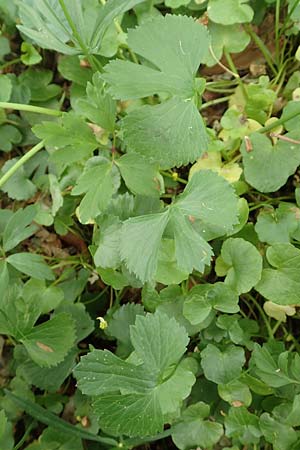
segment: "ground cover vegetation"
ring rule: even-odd
[[[0,114],[1,188],[0,231],[0,450],[90,450],[123,448],[229,450],[299,450],[300,442],[300,184],[300,1],[292,0],[0,0]]]

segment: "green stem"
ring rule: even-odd
[[[275,17],[275,58],[277,66],[278,67],[279,66],[280,50],[280,46],[279,29],[280,9],[280,5],[281,1],[280,0],[276,0]]]
[[[21,448],[24,443],[25,443],[31,432],[34,427],[34,421],[32,421],[26,429],[24,434],[23,436],[18,443],[14,446],[13,450],[17,450]]]
[[[14,175],[17,170],[21,167],[30,159],[44,147],[44,141],[42,141],[36,145],[19,159],[0,179],[0,187],[1,187]]]
[[[0,102],[0,108],[5,109],[12,109],[20,111],[24,111],[41,114],[55,116],[60,116],[62,115],[62,111],[47,108],[34,106],[33,105],[29,105],[14,103],[4,102]]]
[[[211,106],[213,106],[222,103],[226,102],[232,97],[230,96],[226,96],[224,97],[218,98],[207,102],[205,103],[200,107],[200,111],[201,111]]]
[[[299,0],[295,0],[295,1],[287,16],[285,18],[283,25],[280,30],[280,35],[284,33],[286,31],[288,23],[291,17],[299,3]]]
[[[275,76],[277,75],[277,71],[272,61],[272,56],[269,50],[264,43],[260,38],[254,31],[250,24],[245,24],[244,26],[246,30],[249,34],[251,38],[257,46],[263,55],[267,63]]]
[[[273,340],[274,338],[273,331],[265,313],[263,309],[260,305],[258,301],[250,294],[247,294],[247,296],[254,304],[258,310],[266,326],[270,340]]]
[[[2,71],[7,68],[11,66],[12,65],[19,63],[21,60],[20,56],[19,58],[16,58],[5,63],[0,66],[0,71]]]
[[[300,110],[280,118],[275,121],[267,126],[261,128],[255,131],[262,134],[263,133],[267,133],[278,127],[278,126],[283,124],[297,116],[300,115]]]
[[[74,37],[77,41],[82,50],[83,53],[89,62],[94,71],[96,71],[101,70],[99,61],[97,59],[97,65],[93,56],[94,55],[91,55],[88,49],[77,30],[75,25],[70,14],[69,13],[64,1],[65,0],[58,0],[67,21],[72,31]]]
[[[226,50],[228,49],[224,48],[224,54],[228,63],[229,66],[232,72],[236,74],[236,78],[240,87],[245,100],[246,102],[248,99],[248,95],[245,86],[238,73],[238,71],[232,59],[230,53]]]
[[[155,436],[151,437],[140,438],[142,439],[131,438],[124,441],[123,444],[125,446],[131,447],[136,447],[143,444],[144,443],[152,442],[163,439],[170,436],[172,432],[172,431],[171,427],[170,429],[166,430],[161,433],[160,433]]]

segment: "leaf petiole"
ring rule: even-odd
[[[55,116],[60,116],[64,113],[61,111],[48,108],[40,107],[32,105],[28,105],[16,103],[4,102],[0,102],[0,108],[3,109],[12,109],[20,111],[25,111],[35,113],[48,115]]]
[[[44,147],[44,141],[41,141],[41,142],[34,146],[15,163],[0,179],[0,187],[1,187],[14,175],[17,170],[21,167],[30,159]]]

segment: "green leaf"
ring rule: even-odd
[[[175,8],[179,8],[181,6],[185,6],[189,4],[190,2],[190,0],[165,0],[165,5],[168,7],[175,9]]]
[[[204,26],[185,16],[168,15],[157,17],[150,21],[145,22],[134,30],[129,30],[128,37],[128,44],[133,51],[152,63],[152,67],[136,65],[128,61],[114,61],[105,67],[106,72],[103,77],[110,85],[109,91],[117,98],[124,99],[144,97],[162,92],[187,98],[194,96],[194,77],[200,64],[208,53],[208,34]],[[151,35],[151,40],[147,39]]]
[[[247,4],[249,0],[209,0],[209,2],[207,10],[209,18],[215,23],[219,23],[223,25],[233,25],[239,23],[251,22],[254,13],[251,7]]]
[[[219,227],[225,233],[231,230],[234,224],[237,223],[237,213],[238,200],[232,187],[224,178],[211,171],[204,171],[196,172],[189,181],[183,193],[178,196],[174,206],[179,209],[185,215],[192,216],[193,218],[200,219],[203,224]]]
[[[28,353],[34,362],[42,367],[48,367],[55,366],[63,360],[74,344],[75,340],[75,335],[74,322],[71,316],[66,313],[61,313],[56,315],[50,320],[41,324],[36,326],[21,339]]]
[[[64,294],[62,290],[58,287],[53,285],[47,286],[45,282],[37,279],[31,279],[24,285],[22,294],[25,299],[31,301],[38,302],[40,310],[42,314],[46,314],[58,307],[64,298]]]
[[[273,355],[266,344],[261,347],[257,344],[255,344],[254,351],[252,352],[251,361],[255,373],[266,385],[277,388],[292,384],[299,385],[299,378],[300,358],[297,353],[283,352],[278,355]]]
[[[72,195],[76,195],[85,194],[79,206],[79,216],[81,223],[88,223],[106,209],[113,194],[118,190],[120,182],[119,174],[115,166],[110,161],[105,158],[100,156],[91,158],[87,162],[83,172],[78,179],[76,185],[72,191]]]
[[[196,230],[191,225],[188,220],[200,219],[205,224],[218,226],[224,233],[231,228],[237,219],[237,199],[230,184],[213,172],[207,171],[201,171],[194,174],[184,191],[168,209],[161,213],[131,218],[124,222],[121,232],[121,240],[120,249],[121,257],[130,271],[134,273],[142,282],[151,281],[157,275],[159,253],[164,232],[169,222],[170,230],[174,235],[176,260],[178,269],[186,273],[196,268],[203,272],[205,264],[209,264],[212,252],[210,247]],[[137,247],[136,242],[141,244]]]
[[[29,253],[16,253],[7,257],[6,260],[7,262],[21,272],[40,280],[53,280],[55,277],[52,271],[45,262],[43,257],[40,255]]]
[[[0,126],[0,149],[5,152],[10,152],[13,148],[15,144],[19,144],[22,140],[22,135],[18,129],[18,128],[12,125],[8,124],[5,124]],[[7,161],[6,164],[7,164],[11,161]]]
[[[37,190],[35,185],[28,177],[26,173],[24,165],[18,169],[1,188],[1,190],[7,193],[10,198],[18,200],[27,200],[33,197]],[[19,158],[13,158],[5,162],[1,170],[1,173],[4,174],[15,165]]]
[[[225,384],[240,376],[242,371],[242,368],[245,362],[244,350],[240,347],[232,345],[228,346],[223,352],[215,346],[209,343],[201,353],[201,364],[206,378],[211,381],[218,384]]]
[[[92,122],[109,131],[113,132],[115,127],[116,107],[116,103],[109,94],[105,93],[102,79],[100,73],[93,74],[92,83],[87,82],[86,92],[87,94],[86,98],[80,99],[77,103],[77,108],[78,112]]]
[[[64,3],[76,30],[78,34],[74,34],[58,0],[24,0],[20,6],[20,17],[23,25],[17,25],[20,31],[36,43],[40,47],[57,51],[57,52],[69,55],[84,54],[98,54],[104,33],[115,18],[143,1],[144,0],[129,0],[124,3],[120,3],[119,0],[110,0],[103,8],[100,4],[94,7],[94,15],[85,14],[85,9],[82,4],[72,0],[64,0]],[[67,42],[71,42],[70,46]]]
[[[276,210],[271,206],[261,211],[257,218],[257,222],[255,226],[255,230],[257,233],[261,242],[266,242],[271,245],[277,243],[289,243],[293,234],[297,230],[299,223],[298,215],[299,209],[294,206],[296,205],[285,203],[280,203],[278,208]]]
[[[285,422],[289,425],[294,427],[298,427],[300,422],[299,423],[300,414],[299,416],[300,406],[300,396],[299,394],[294,397],[292,406],[285,420]]]
[[[13,428],[11,423],[9,422],[8,421],[4,410],[0,410],[0,445],[1,450],[13,450],[14,448]]]
[[[77,161],[81,161],[91,156],[93,151],[99,146],[92,131],[84,121],[78,116],[72,113],[66,113],[56,122],[50,121],[34,126],[33,131],[38,138],[45,140],[46,145],[53,161],[69,165]]]
[[[251,444],[255,444],[259,443],[262,434],[260,430],[258,417],[256,415],[252,414],[244,407],[239,407],[237,408],[231,407],[228,414],[225,419],[225,423],[226,435],[235,439],[238,439],[240,443],[246,445]]]
[[[0,61],[3,61],[5,56],[9,54],[10,52],[10,45],[9,40],[8,38],[4,36],[0,36]]]
[[[300,259],[300,250],[290,244],[275,244],[267,249],[266,257],[269,263],[273,268],[269,268],[263,269],[261,280],[255,288],[261,295],[271,301],[280,305],[296,305],[300,304],[300,298],[299,289],[300,281],[299,277]]]
[[[250,390],[248,386],[242,382],[238,380],[234,380],[226,384],[218,384],[218,392],[221,398],[235,407],[247,406],[247,407],[251,405],[252,400],[252,396]]]
[[[239,294],[244,293],[249,291],[258,283],[261,278],[262,270],[262,257],[256,248],[249,242],[241,238],[229,238],[223,244],[221,252],[221,257],[218,258],[216,266],[216,273],[222,277],[223,273],[219,271],[219,267],[225,264],[225,275],[226,273],[225,283],[227,284]]]
[[[62,302],[57,309],[56,307],[55,313],[66,313],[71,316],[75,324],[76,342],[77,344],[83,340],[93,332],[95,328],[94,320],[92,320],[88,312],[87,312],[83,303],[77,302],[74,304],[70,302]]]
[[[274,450],[289,450],[294,443],[298,440],[298,435],[296,431],[292,427],[285,424],[280,421],[275,419],[270,416],[270,414],[265,412],[260,417],[259,425],[264,436],[269,443],[273,444]]]
[[[121,175],[124,180],[127,187],[133,194],[147,196],[152,196],[157,197],[162,190],[161,185],[161,177],[159,173],[157,165],[149,163],[146,158],[139,154],[129,153],[116,160],[115,163],[119,168]]]
[[[289,176],[295,172],[300,163],[300,151],[299,153],[300,144],[293,143],[279,139],[275,145],[272,145],[271,140],[265,135],[257,133],[252,133],[250,138],[252,147],[252,150],[248,153],[244,141],[241,147],[241,152],[243,157],[244,171],[245,178],[248,183],[260,192],[275,192],[286,183]],[[287,139],[299,140],[300,136],[297,130],[284,135]]]
[[[1,74],[0,77],[0,101],[3,102],[8,102],[11,96],[12,90],[12,83],[8,76]]]
[[[189,340],[185,329],[177,324],[175,320],[168,320],[177,328],[175,336],[171,326],[165,322],[166,318],[164,314],[158,313],[153,315],[147,314],[147,321],[144,316],[137,315],[135,325],[131,327],[130,335],[132,344],[135,350],[136,355],[144,362],[145,369],[156,373],[163,372],[169,367],[179,361],[185,350]],[[157,349],[162,345],[164,352],[158,352]]]
[[[137,436],[146,434],[153,435],[160,431],[163,418],[159,403],[156,395],[152,393],[142,395],[136,394],[127,394],[122,396],[115,394],[105,395],[95,402],[93,406],[96,413],[103,428],[109,430],[115,434],[127,434],[130,436]],[[126,426],[122,422],[126,422]]]
[[[131,218],[124,222],[121,232],[120,251],[121,257],[125,262],[128,269],[144,282],[148,280],[152,280],[157,268],[158,254],[159,248],[163,233],[166,227],[168,220],[168,214],[166,210],[165,212],[157,214],[151,214],[134,218]]]
[[[65,380],[71,373],[75,365],[75,360],[77,353],[77,349],[72,349],[63,360],[57,365],[53,367],[42,367],[29,358],[26,350],[22,354],[21,351],[25,349],[17,347],[18,352],[15,351],[14,357],[18,363],[17,372],[31,385],[37,386],[38,388],[46,390],[50,392],[57,392]]]
[[[86,88],[87,83],[92,81],[93,74],[92,70],[88,67],[82,67],[80,64],[80,58],[77,56],[60,56],[58,63],[58,69],[60,73],[64,78],[73,82],[85,88]]]
[[[205,265],[209,265],[213,254],[211,247],[195,230],[192,226],[188,218],[182,214],[182,212],[174,207],[171,213],[170,224],[174,232],[175,248],[175,252],[178,268],[184,272],[191,273],[194,268],[204,273]]]
[[[101,427],[112,433],[123,434],[131,436],[141,436],[154,435],[162,430],[165,420],[164,415],[175,411],[180,405],[182,400],[188,396],[195,379],[190,369],[179,366],[174,373],[174,368],[179,362],[185,352],[188,341],[188,337],[184,329],[174,319],[170,319],[164,314],[158,312],[144,316],[137,315],[135,325],[130,327],[130,336],[134,351],[130,357],[135,363],[122,360],[108,351],[95,350],[81,359],[80,363],[75,369],[75,375],[78,381],[79,388],[86,394],[96,396],[94,404],[94,412],[98,416]],[[176,398],[170,401],[170,395]]]
[[[45,102],[58,96],[61,92],[61,88],[57,84],[51,83],[53,76],[53,72],[49,70],[32,68],[29,68],[25,73],[24,71],[20,77],[22,81],[25,85],[29,87],[31,94],[31,100],[35,102]],[[57,102],[54,106],[58,107]]]
[[[79,438],[102,443],[112,446],[116,446],[118,442],[111,438],[107,438],[93,434],[87,431],[76,426],[72,425],[68,422],[60,418],[41,406],[28,400],[18,396],[11,392],[5,389],[6,396],[19,406],[23,410],[28,414],[33,417],[40,422],[51,427],[52,427],[65,435],[77,436]]]
[[[183,413],[180,422],[172,427],[172,439],[176,446],[181,450],[186,450],[199,447],[204,448],[210,448],[219,441],[223,434],[223,426],[219,423],[214,422],[204,419],[209,416],[209,406],[201,402],[189,406]]]
[[[24,64],[29,66],[37,64],[42,60],[42,58],[36,49],[30,43],[26,42],[22,42],[21,47],[22,54],[21,56],[21,60]]]
[[[167,285],[180,283],[188,278],[190,272],[180,269],[177,263],[178,260],[176,255],[175,248],[175,243],[174,239],[169,239],[163,238],[160,245],[158,257],[158,262],[157,269],[154,279],[158,282]]]
[[[185,101],[177,97],[175,97],[163,103],[153,106],[146,105],[131,112],[125,117],[122,123],[125,144],[127,145],[129,150],[140,154],[151,160],[159,163],[162,168],[167,169],[175,166],[178,167],[195,161],[207,148],[207,137],[205,127],[202,119],[194,103],[190,100]]]
[[[54,428],[47,427],[40,436],[39,439],[40,446],[38,450],[58,449],[61,450],[82,450],[84,449],[81,437],[75,436],[71,436],[67,434],[60,432]]]
[[[100,224],[100,238],[98,243],[97,241],[98,246],[93,256],[96,267],[107,268],[118,268],[121,262],[120,253],[120,243],[121,227],[122,225],[120,221],[114,217],[113,219],[104,219]]]
[[[227,285],[219,282],[220,283],[199,285],[192,288],[185,300],[183,308],[183,314],[193,325],[201,322],[207,318],[213,309],[229,313],[235,313],[239,311],[238,303],[239,299],[236,293]]]
[[[212,66],[216,65],[216,59],[220,60],[225,49],[230,53],[240,53],[247,47],[250,42],[250,36],[243,29],[239,29],[236,25],[228,25],[226,26],[209,21],[208,27],[209,33],[211,37],[211,45],[215,58],[210,54],[207,55],[205,62],[208,66]]]
[[[136,319],[137,315],[144,315],[145,313],[142,305],[138,304],[131,303],[127,303],[119,308],[113,315],[111,321],[110,319],[108,323],[107,334],[116,338],[118,342],[117,354],[121,357],[126,357],[132,352],[133,348],[130,337],[130,326],[135,324]]]
[[[3,235],[3,247],[5,251],[10,251],[15,247],[21,242],[29,237],[37,231],[38,227],[32,223],[36,215],[36,208],[33,204],[23,209],[21,208],[12,215],[8,221],[4,230]]]

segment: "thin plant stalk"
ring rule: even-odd
[[[0,108],[3,109],[10,109],[35,113],[53,116],[60,116],[64,113],[62,111],[58,110],[30,105],[16,103],[4,102],[0,102]]]
[[[0,187],[2,187],[18,170],[20,168],[44,147],[44,141],[41,141],[25,154],[0,178]]]

